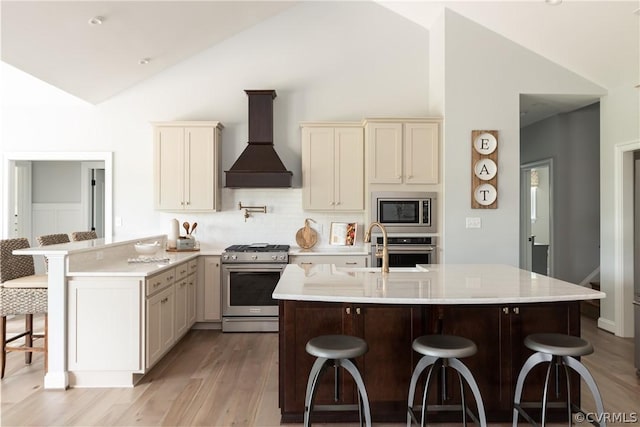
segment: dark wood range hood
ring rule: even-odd
[[[248,145],[228,171],[224,171],[226,175],[225,187],[230,188],[284,188],[291,187],[292,172],[287,170],[275,150],[273,142],[273,101],[277,96],[275,90],[245,90],[249,100],[249,115],[248,119],[249,137]]]

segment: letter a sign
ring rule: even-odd
[[[472,184],[471,207],[475,209],[497,209],[497,204],[498,140],[498,130],[472,130]]]

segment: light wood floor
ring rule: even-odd
[[[217,331],[193,330],[133,389],[72,389],[65,391],[43,390],[43,355],[35,355],[33,364],[25,367],[23,354],[13,352],[8,355],[6,375],[1,384],[0,426],[268,426],[279,426],[278,385],[277,334],[223,334]],[[596,352],[582,359],[594,376],[603,396],[606,412],[640,413],[640,379],[636,376],[633,364],[633,343],[631,339],[622,339],[597,329],[593,320],[583,318],[583,336],[594,344]],[[588,411],[594,407],[588,390],[583,390],[583,405]],[[18,328],[17,320],[10,320],[7,328]]]

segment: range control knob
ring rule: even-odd
[[[277,256],[276,255],[272,255],[271,258],[273,260],[277,260]]]
[[[257,260],[258,258],[258,256],[256,255],[251,255],[251,259],[253,260]]]
[[[285,255],[280,255],[279,258],[280,260],[284,260],[285,259]]]
[[[225,260],[228,260],[229,259],[229,255],[225,254],[225,256],[224,254],[222,258]]]
[[[237,259],[237,255],[232,255],[231,258],[232,260],[236,260]]]

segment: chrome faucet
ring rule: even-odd
[[[376,250],[375,254],[376,258],[382,258],[382,273],[389,273],[388,243],[387,232],[385,228],[381,223],[377,222],[372,222],[369,226],[365,234],[364,239],[364,243],[369,243],[371,240],[371,231],[374,226],[378,226],[382,232],[383,238],[383,246],[381,252],[378,245],[376,242]]]

